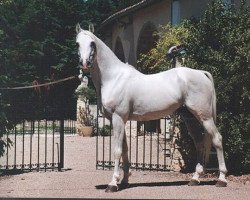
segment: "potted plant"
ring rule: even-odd
[[[92,136],[93,132],[94,119],[93,115],[92,115],[88,105],[86,105],[84,109],[84,107],[78,107],[79,111],[78,120],[77,118],[78,123],[79,123],[77,128],[78,130],[79,135],[81,135],[85,137],[89,137]]]

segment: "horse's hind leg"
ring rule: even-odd
[[[212,137],[212,143],[217,152],[217,156],[218,160],[219,168],[220,173],[218,181],[216,185],[216,186],[221,187],[225,187],[227,184],[227,180],[226,182],[225,176],[227,172],[227,169],[225,163],[223,151],[222,141],[222,137],[220,133],[218,131],[214,122],[213,118],[211,118],[203,121],[203,125],[208,134]]]
[[[195,171],[191,180],[188,185],[190,186],[194,186],[199,184],[200,183],[199,179],[200,175],[204,172],[204,166],[205,162],[204,159],[205,149],[206,139],[207,139],[205,135],[203,133],[204,131],[201,125],[198,120],[194,117],[195,116],[188,111],[188,110],[183,108],[180,112],[181,116],[184,121],[189,133],[193,140],[196,148],[197,154],[197,163]]]

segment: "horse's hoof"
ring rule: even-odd
[[[192,179],[191,180],[188,184],[188,186],[198,186],[200,182],[198,180]]]
[[[227,186],[227,182],[220,180],[218,180],[216,184],[216,187],[226,187]]]
[[[110,193],[117,192],[118,190],[118,186],[112,185],[108,185],[108,186],[105,190],[105,192]]]

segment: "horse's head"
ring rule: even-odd
[[[96,58],[96,46],[93,35],[91,32],[81,29],[80,25],[78,24],[76,27],[77,36],[76,39],[76,43],[78,46],[79,63],[80,67],[84,70],[86,70],[92,67],[94,62]]]

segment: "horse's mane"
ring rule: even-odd
[[[80,33],[82,32],[86,35],[90,36],[93,40],[96,40],[98,38],[91,32],[86,30],[82,30]]]

